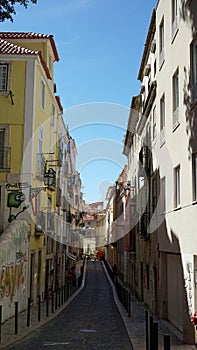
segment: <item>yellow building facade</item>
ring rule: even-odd
[[[43,300],[54,281],[55,257],[56,248],[55,231],[56,189],[56,171],[61,165],[61,151],[58,146],[58,117],[63,111],[59,98],[55,94],[53,63],[59,60],[53,36],[30,33],[16,33],[0,32],[0,39],[0,229],[3,233],[11,222],[18,219],[25,219],[29,225],[30,244],[29,253],[29,270],[28,287],[30,300],[34,303],[39,294]]]

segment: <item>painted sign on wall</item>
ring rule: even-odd
[[[25,195],[22,191],[23,188],[27,188],[29,187],[28,183],[7,183],[6,186],[7,191],[9,192],[7,196],[7,206],[10,210],[8,220],[8,222],[11,222],[16,219],[18,215],[26,210],[29,206],[30,205],[24,205],[19,211],[14,214],[12,213],[12,209],[18,209],[25,200]]]

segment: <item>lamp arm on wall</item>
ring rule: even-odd
[[[13,101],[14,94],[10,89],[9,92],[7,96],[5,97],[8,97],[9,96],[11,100],[11,104],[14,105],[14,99]]]

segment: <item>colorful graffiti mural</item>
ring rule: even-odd
[[[28,235],[29,229],[28,224],[24,221],[20,220],[16,220],[11,223],[7,229],[0,238],[0,301],[4,308],[4,312],[5,318],[12,317],[13,308],[9,308],[14,305],[14,301],[20,301],[26,305],[27,291],[28,262],[28,252],[29,244]]]
[[[9,216],[8,218],[8,222],[11,222],[16,219],[19,214],[23,212],[30,207],[27,205],[23,206],[23,208],[15,214],[12,213],[12,209],[18,209],[25,200],[25,195],[22,191],[23,188],[25,188],[29,187],[28,183],[18,183],[12,184],[8,183],[6,186],[7,191],[9,191],[8,195],[7,196],[7,207],[10,208]]]
[[[23,285],[25,280],[24,275],[24,262],[22,262],[17,265],[12,264],[3,266],[3,267],[1,271],[0,284],[0,301],[4,296],[9,297],[9,298],[11,302],[13,301],[13,297],[15,296],[21,285]]]

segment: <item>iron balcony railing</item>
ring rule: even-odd
[[[0,170],[5,170],[10,169],[11,152],[11,148],[9,147],[3,147],[5,148],[0,148]]]

